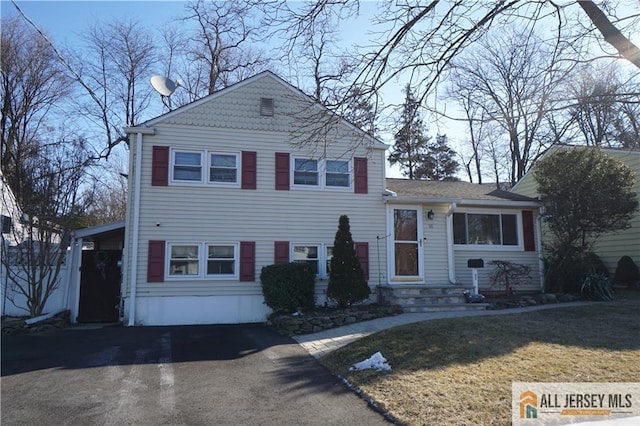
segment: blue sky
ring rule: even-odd
[[[113,0],[109,1],[20,1],[16,2],[25,14],[41,29],[47,32],[56,42],[66,44],[73,44],[76,34],[95,21],[104,20],[112,20],[116,18],[130,18],[152,27],[158,27],[167,22],[182,12],[185,2],[179,1],[128,1]],[[7,0],[1,0],[2,16],[17,14],[14,4]]]

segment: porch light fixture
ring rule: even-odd
[[[427,218],[430,220],[433,220],[435,216],[435,214],[433,210],[429,210],[427,214]]]

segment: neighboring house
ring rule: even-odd
[[[603,261],[612,275],[621,257],[626,255],[631,257],[636,263],[640,265],[640,212],[636,212],[632,220],[630,228],[623,231],[604,234],[598,239],[594,247],[594,251]],[[634,189],[640,200],[640,151],[625,149],[601,149],[605,153],[629,166],[637,174]],[[512,192],[532,197],[538,197],[537,186],[533,175],[534,165],[513,188]],[[545,156],[558,149],[571,149],[575,146],[563,145],[556,145],[546,152]],[[550,236],[545,232],[543,226],[543,241],[546,242]]]
[[[465,264],[469,258],[512,260],[533,266],[533,281],[527,289],[540,290],[537,222],[538,202],[508,193],[487,194],[487,187],[462,183],[385,180],[385,145],[313,102],[310,98],[271,72],[264,72],[211,95],[127,130],[130,142],[129,193],[121,296],[124,322],[129,325],[149,325],[262,322],[270,311],[264,303],[260,282],[260,269],[270,264],[301,260],[313,264],[317,273],[317,303],[324,303],[333,241],[341,214],[348,214],[356,250],[375,300],[378,289],[405,286],[454,286],[450,283],[470,283],[471,273]],[[489,264],[480,278],[485,286]]]

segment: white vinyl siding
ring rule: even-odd
[[[376,149],[370,152],[363,148],[354,155],[368,158],[368,194],[357,194],[347,191],[275,191],[275,153],[290,151],[289,133],[209,128],[188,126],[157,125],[157,135],[145,136],[142,163],[140,230],[138,238],[138,268],[125,268],[123,285],[125,293],[130,283],[129,271],[135,270],[138,278],[137,291],[139,297],[234,295],[262,295],[259,278],[261,268],[274,263],[274,241],[305,242],[332,241],[337,230],[340,214],[349,215],[352,234],[355,240],[369,243],[370,285],[375,286],[380,278],[384,283],[387,278],[385,264],[387,256],[384,240],[377,245],[377,236],[384,237],[386,228],[385,207],[380,198],[384,190],[384,151]],[[161,285],[146,282],[148,240],[157,240],[181,242],[255,241],[256,282],[241,282],[229,279],[216,279],[214,286],[209,278],[171,280]],[[151,186],[151,144],[169,146],[179,140],[188,140],[190,148],[204,151],[213,147],[237,147],[241,150],[257,152],[256,190],[248,191],[237,188],[219,188],[210,184],[188,185]],[[326,154],[338,158],[345,153],[345,147],[332,145]],[[127,249],[130,254],[133,228],[129,226],[127,230]],[[316,290],[319,297],[326,286],[326,280],[316,282]],[[127,219],[133,224],[132,208]],[[382,263],[381,269],[377,262],[378,257]],[[129,187],[135,190],[133,181]]]

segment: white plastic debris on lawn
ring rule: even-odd
[[[349,370],[352,371],[358,370],[373,369],[377,371],[391,371],[391,366],[387,362],[387,361],[381,353],[382,352],[377,352],[369,358],[353,365]]]

